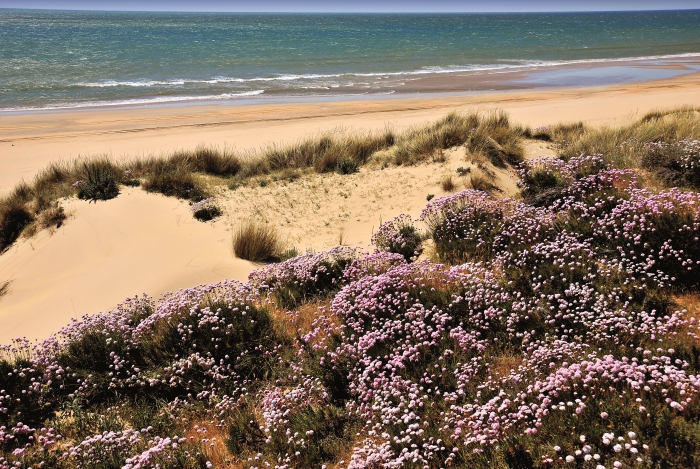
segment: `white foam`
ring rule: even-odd
[[[193,101],[203,101],[222,100],[257,96],[263,94],[265,90],[256,90],[238,93],[226,93],[217,95],[197,96],[164,96],[151,98],[133,99],[106,101],[94,101],[75,103],[67,103],[58,105],[41,107],[24,107],[0,108],[0,112],[19,111],[32,111],[72,109],[88,107],[102,107],[143,105]]]
[[[501,59],[499,63],[485,64],[456,65],[444,67],[425,67],[417,70],[348,73],[334,74],[286,74],[277,76],[245,78],[220,76],[207,79],[194,79],[180,78],[169,80],[151,80],[88,82],[75,83],[76,86],[104,88],[109,87],[143,87],[166,86],[182,86],[188,84],[215,84],[261,82],[291,82],[303,80],[310,80],[358,77],[380,77],[442,74],[468,72],[512,70],[582,64],[607,63],[671,59],[693,58],[700,57],[700,53],[687,53],[683,54],[661,55],[634,57],[565,60],[533,60]]]

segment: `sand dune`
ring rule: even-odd
[[[91,204],[74,198],[61,202],[71,215],[66,224],[53,233],[44,231],[34,238],[20,240],[0,257],[0,279],[12,279],[10,293],[0,301],[0,344],[18,337],[45,338],[75,317],[107,310],[126,298],[143,292],[155,297],[166,291],[228,279],[244,280],[257,265],[233,257],[231,250],[231,227],[243,220],[253,218],[274,225],[287,245],[301,251],[326,249],[341,243],[369,248],[371,236],[381,222],[402,213],[418,216],[429,194],[441,196],[440,181],[445,174],[453,175],[458,190],[469,186],[469,178],[456,176],[456,167],[473,167],[465,158],[464,147],[446,152],[446,161],[409,167],[363,168],[358,174],[346,175],[309,173],[294,181],[269,181],[264,187],[254,184],[234,190],[220,189],[216,197],[225,214],[214,222],[204,223],[195,220],[185,202],[135,189],[126,189],[115,199]],[[517,190],[513,172],[493,168],[497,175],[496,184],[503,189],[502,196],[514,194]],[[536,145],[531,150],[540,153],[548,151]]]
[[[54,233],[42,232],[35,238],[20,241],[0,257],[0,278],[12,280],[9,294],[0,300],[0,343],[6,343],[14,337],[26,336],[33,339],[46,337],[69,322],[70,318],[109,309],[127,297],[147,292],[153,295],[185,286],[218,281],[224,278],[244,279],[255,266],[249,262],[234,258],[230,253],[228,228],[224,222],[204,224],[194,220],[186,204],[175,199],[149,194],[139,189],[129,189],[113,200],[95,204],[73,199],[63,203],[73,217]]]
[[[410,167],[363,167],[360,173],[348,176],[308,174],[294,182],[269,180],[265,187],[252,184],[233,191],[222,189],[216,196],[226,214],[214,223],[200,223],[193,219],[186,202],[127,188],[115,199],[94,204],[72,199],[61,202],[73,217],[55,233],[42,232],[33,238],[21,240],[0,257],[0,282],[11,279],[10,292],[0,300],[0,344],[20,336],[42,339],[68,322],[73,317],[109,309],[127,297],[144,292],[154,296],[166,291],[229,278],[244,280],[256,265],[234,258],[230,250],[231,226],[250,216],[275,224],[290,247],[320,250],[342,243],[368,247],[372,232],[383,221],[401,213],[419,214],[428,194],[443,195],[438,182],[446,174],[454,175],[460,189],[467,182],[456,177],[455,168],[466,165],[463,148],[447,152],[447,161]],[[515,121],[535,126],[578,120],[596,124],[621,122],[655,108],[689,104],[700,105],[700,76],[696,74],[664,81],[613,87],[464,96],[321,103],[131,109],[0,116],[0,192],[6,192],[22,178],[28,179],[49,162],[89,154],[111,153],[117,159],[192,147],[201,143],[254,148],[269,142],[293,141],[309,134],[333,128],[378,129],[390,123],[398,130],[439,117],[454,109],[502,107]],[[514,174],[500,171],[497,183],[506,196],[516,191]],[[527,144],[529,157],[553,152],[540,143]]]

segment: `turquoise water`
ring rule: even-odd
[[[62,108],[115,104],[131,104],[279,96],[327,96],[399,93],[416,80],[438,74],[540,69],[549,65],[617,60],[626,58],[700,55],[700,11],[550,14],[449,14],[421,15],[399,14],[334,15],[316,14],[226,14],[83,12],[0,10],[0,109]]]

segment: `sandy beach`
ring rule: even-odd
[[[595,125],[620,123],[642,115],[651,109],[700,104],[700,72],[664,80],[611,86],[436,96],[427,94],[414,97],[391,97],[337,101],[295,102],[244,105],[220,104],[69,111],[52,111],[28,113],[0,113],[0,193],[5,193],[23,178],[30,179],[51,161],[72,159],[83,156],[108,154],[117,160],[192,148],[200,144],[233,147],[239,150],[253,149],[269,143],[291,142],[308,135],[337,128],[354,129],[380,129],[389,124],[398,130],[439,118],[453,110],[501,108],[507,112],[514,121],[535,127],[561,122],[580,121]]]
[[[342,243],[367,247],[373,230],[384,220],[402,213],[419,214],[428,194],[443,195],[438,180],[465,163],[458,150],[448,152],[445,163],[393,168],[364,168],[357,174],[349,176],[310,174],[295,182],[275,181],[263,187],[247,187],[218,194],[226,214],[216,222],[204,224],[193,219],[185,202],[128,188],[115,200],[93,204],[72,199],[61,202],[70,215],[65,225],[52,233],[44,231],[29,239],[22,239],[0,256],[0,281],[11,280],[10,293],[0,300],[0,344],[22,335],[34,340],[44,338],[76,316],[108,310],[127,297],[145,292],[154,296],[166,291],[229,278],[244,280],[256,265],[234,258],[230,250],[231,225],[252,216],[276,224],[289,246],[319,250]],[[106,154],[119,160],[192,148],[200,144],[231,147],[244,151],[271,143],[292,142],[308,135],[339,128],[350,130],[376,130],[389,125],[398,130],[439,118],[451,111],[501,108],[516,122],[535,127],[562,122],[582,121],[591,125],[619,124],[657,108],[700,104],[700,73],[694,73],[670,79],[613,86],[467,94],[418,96],[309,102],[280,102],[240,105],[218,104],[0,114],[0,193],[5,194],[22,179],[29,180],[51,161]],[[505,196],[515,192],[515,175],[506,173],[497,175]],[[553,153],[542,143],[527,147],[529,157]]]

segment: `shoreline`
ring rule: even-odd
[[[523,65],[504,65],[500,68],[468,69],[375,73],[367,74],[359,73],[347,75],[359,78],[371,75],[387,79],[386,85],[366,92],[326,88],[327,93],[303,92],[301,88],[295,91],[285,92],[266,89],[215,95],[157,95],[117,100],[90,101],[33,107],[0,108],[0,116],[49,113],[145,109],[167,107],[181,107],[211,105],[234,106],[268,104],[376,100],[381,99],[403,99],[415,97],[436,97],[440,95],[460,95],[472,93],[484,94],[504,92],[553,90],[595,86],[611,86],[660,80],[700,72],[700,53],[681,54],[634,57],[553,61]],[[284,80],[284,77],[259,78],[263,81]]]
[[[435,97],[422,94],[418,97],[297,103],[274,103],[228,106],[220,104],[128,109],[85,110],[78,112],[53,112],[9,115],[0,113],[0,194],[5,194],[23,179],[31,180],[35,174],[51,162],[105,154],[117,159],[127,159],[161,154],[202,145],[224,146],[243,151],[271,144],[291,142],[312,134],[341,128],[357,130],[378,130],[390,125],[399,130],[439,118],[453,110],[502,108],[515,122],[536,127],[567,121],[582,121],[593,125],[616,124],[654,109],[688,105],[700,105],[700,73],[689,73],[675,78],[618,85],[484,93],[460,93]]]

